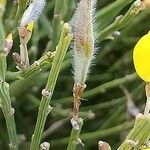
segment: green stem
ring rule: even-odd
[[[0,54],[0,98],[1,108],[5,118],[6,122],[7,129],[10,143],[9,145],[11,150],[17,150],[18,148],[17,136],[15,124],[14,115],[14,110],[11,106],[11,101],[9,91],[9,83],[8,85],[5,81],[5,77],[7,68],[6,55],[3,50],[4,49],[5,37],[5,33],[2,21],[2,18],[0,18],[0,41],[1,45]]]
[[[59,43],[57,47],[56,48],[56,52],[55,57],[53,61],[52,66],[49,77],[47,83],[46,87],[45,88],[42,92],[42,98],[39,109],[36,125],[34,133],[32,138],[30,150],[38,150],[44,128],[44,127],[48,113],[49,105],[50,102],[53,94],[56,83],[60,70],[61,66],[65,56],[67,50],[70,43],[72,39],[71,29],[70,28],[68,23],[65,23],[63,26],[63,27]]]
[[[134,3],[133,3],[130,8],[125,15],[119,18],[115,18],[117,19],[111,24],[105,28],[100,32],[99,37],[101,41],[108,37],[110,34],[117,30],[123,29],[122,28],[130,23],[134,20],[135,16],[137,16],[137,15],[140,11],[140,5],[138,5]]]
[[[62,15],[61,9],[62,11],[62,6],[64,2],[64,0],[56,0],[55,3],[54,15],[53,20],[53,25],[52,26],[53,30],[53,34],[52,41],[53,47],[52,47],[54,50],[57,45],[58,44],[61,30],[60,31],[61,27]]]
[[[85,98],[90,97],[94,95],[99,93],[103,93],[107,90],[109,89],[117,86],[124,83],[133,81],[133,80],[137,79],[137,75],[136,73],[132,73],[134,74],[126,75],[125,77],[118,79],[113,80],[105,83],[92,89],[87,91],[83,93],[83,97]],[[73,98],[71,97],[67,97],[63,98],[56,101],[60,103],[60,104],[64,104],[64,103],[66,104],[71,102],[69,101]]]
[[[97,27],[99,30],[100,31],[110,24],[114,18],[116,16],[117,16],[120,11],[129,4],[135,0],[127,0],[129,1],[123,0],[118,0],[116,1],[112,3],[111,3],[103,8],[97,11],[96,13]],[[112,18],[113,19],[108,19],[106,16],[109,16],[111,18]]]
[[[30,67],[25,70],[20,71],[16,72],[12,72],[8,71],[6,73],[6,78],[10,80],[22,79],[31,77],[32,76],[35,74],[36,74],[42,70],[49,64],[51,64],[55,55],[55,52],[48,52],[38,60],[33,63]]]
[[[106,100],[108,101],[99,104],[87,106],[81,108],[82,111],[91,110],[95,112],[96,111],[104,109],[109,109],[109,107],[113,107],[117,105],[120,105],[126,102],[126,98],[127,100],[126,96],[122,96],[124,97],[117,98],[110,100]],[[139,87],[134,90],[133,91],[131,94],[132,97],[136,99],[138,99],[138,95],[137,97],[138,94],[143,88],[145,84],[142,83]]]
[[[9,85],[5,82],[1,82],[0,85],[0,94],[1,104],[1,108],[5,118],[6,122],[7,129],[9,137],[10,142],[9,145],[11,150],[16,150],[18,149],[18,145],[17,138],[16,129],[14,117],[14,108],[11,107],[11,101],[9,91]]]
[[[139,150],[142,145],[143,145],[149,140],[150,136],[150,115],[147,115],[145,116],[141,114],[139,114],[136,118],[135,124],[133,128],[128,135],[125,140],[117,150],[130,150],[134,148],[135,150]]]
[[[89,141],[102,138],[107,137],[111,137],[109,136],[117,134],[123,131],[125,131],[129,129],[133,126],[133,122],[126,122],[120,125],[115,126],[108,129],[96,131],[82,134],[81,135],[80,137],[85,141]],[[68,138],[69,137],[66,137],[64,138],[51,141],[51,145],[54,146],[62,145],[67,144]]]
[[[76,148],[78,143],[77,139],[78,140],[80,132],[81,132],[81,129],[83,125],[83,119],[81,118],[79,118],[77,124],[78,122],[79,128],[80,129],[77,129],[73,127],[71,133],[69,141],[67,148],[67,150],[76,150]]]

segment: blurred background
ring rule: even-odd
[[[80,111],[80,116],[84,119],[84,123],[80,137],[85,146],[79,145],[77,149],[96,150],[98,141],[101,140],[108,142],[114,150],[118,147],[132,127],[134,122],[134,119],[138,112],[143,112],[146,100],[144,88],[145,84],[136,74],[133,64],[132,55],[133,49],[138,40],[150,30],[150,10],[148,9],[141,12],[137,15],[131,18],[127,24],[120,28],[118,27],[114,30],[112,34],[103,38],[102,31],[107,28],[109,24],[113,23],[116,17],[120,15],[124,15],[129,9],[134,0],[98,0],[96,7],[95,19],[94,21],[95,27],[96,49],[97,53],[90,70],[91,70],[87,81],[87,87],[84,93]],[[41,72],[29,77],[21,80],[16,80],[8,76],[7,81],[10,85],[10,90],[13,106],[15,109],[15,117],[17,129],[19,137],[20,146],[22,150],[28,149],[29,143],[34,130],[41,96],[41,90],[45,87],[50,68],[50,65],[46,65]],[[47,119],[43,136],[43,142],[47,141],[51,143],[51,149],[61,150],[66,148],[71,130],[71,123],[70,125],[72,102],[72,94],[73,82],[71,60],[71,51],[74,46],[71,45],[65,58],[57,83],[51,105],[53,109]],[[31,64],[38,59],[47,51],[55,51],[55,48],[58,43],[62,24],[70,21],[78,2],[77,0],[47,0],[47,4],[43,13],[35,24],[32,37],[28,45],[30,60]],[[12,52],[19,52],[19,40],[17,31],[17,27],[25,7],[16,15],[17,9],[17,1],[13,0],[8,0],[4,17],[4,24],[6,33],[13,33],[14,46],[8,57],[8,70],[12,72],[17,72],[16,65],[12,57]],[[0,149],[7,150],[8,138],[5,122],[2,112],[0,112]],[[119,32],[114,32],[117,28],[119,28]],[[58,18],[53,17],[57,14]],[[25,3],[26,0],[21,1]]]

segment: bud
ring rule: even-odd
[[[105,142],[101,141],[99,141],[98,144],[98,149],[101,150],[111,150],[111,148],[109,144]]]
[[[80,3],[79,3],[72,21],[73,30],[74,38],[74,75],[75,83],[84,84],[86,80],[89,68],[94,54],[94,41],[93,24],[93,20],[94,4],[94,0],[81,0]]]
[[[35,21],[41,14],[44,8],[46,3],[45,0],[34,0],[29,6],[24,13],[22,18],[21,21],[21,26],[26,26],[31,23]]]
[[[45,142],[40,145],[40,150],[49,150],[50,148],[50,144],[47,142]]]
[[[19,54],[15,52],[13,54],[13,58],[17,64],[20,64],[21,63],[21,59]]]
[[[7,37],[5,41],[4,52],[6,55],[9,53],[13,45],[13,41],[12,34],[11,32]]]

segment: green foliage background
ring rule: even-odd
[[[121,87],[122,87],[128,91],[134,102],[141,112],[143,111],[145,101],[144,82],[134,73],[135,71],[132,59],[132,52],[135,45],[139,38],[146,34],[150,29],[150,12],[148,8],[135,17],[124,27],[120,30],[121,35],[113,40],[109,39],[102,39],[99,37],[96,45],[97,53],[90,72],[87,82],[87,87],[83,96],[84,100],[82,102],[80,115],[85,120],[81,134],[81,138],[85,146],[84,148],[80,145],[78,149],[87,149],[85,150],[97,149],[97,144],[99,140],[107,141],[115,150],[124,139],[127,132],[128,133],[132,126],[134,117],[130,114],[127,108],[128,99]],[[18,134],[20,134],[20,145],[21,149],[27,149],[35,126],[39,103],[41,98],[41,90],[45,87],[50,67],[48,64],[41,72],[29,78],[18,80],[13,80],[8,73],[7,80],[10,84],[10,90],[13,106],[15,109],[15,117]],[[51,143],[51,149],[65,149],[70,135],[71,129],[70,118],[71,118],[72,96],[73,78],[71,73],[72,71],[70,52],[73,46],[70,47],[64,62],[62,65],[62,69],[58,79],[57,84],[51,105],[54,107],[51,114],[49,115],[45,126],[45,130],[49,129],[43,138],[43,141],[47,141]],[[47,0],[47,4],[43,13],[35,25],[32,37],[28,46],[31,64],[42,56],[47,50],[54,51],[58,42],[62,23],[70,21],[77,3],[77,0],[51,0]],[[133,0],[115,0],[98,0],[95,16],[95,28],[96,36],[99,36],[101,31],[111,23],[112,23],[117,16],[125,13],[129,8],[133,2]],[[6,11],[4,17],[4,25],[6,33],[13,32],[14,38],[14,46],[8,57],[8,70],[14,72],[18,70],[15,67],[15,63],[12,58],[12,52],[19,52],[19,41],[16,25],[22,15],[24,9],[24,5],[16,17],[17,5],[15,1],[10,0],[7,2]],[[3,115],[0,112],[0,149],[7,149],[8,137]],[[57,18],[53,18],[54,14],[60,16]],[[54,2],[58,2],[57,7]]]

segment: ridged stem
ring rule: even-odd
[[[61,30],[60,31],[61,27],[62,15],[61,9],[62,11],[62,6],[64,2],[64,0],[55,0],[55,6],[53,20],[52,29],[53,27],[53,34],[52,41],[53,47],[52,47],[54,50],[57,45],[58,44]]]
[[[49,51],[38,60],[36,61],[30,66],[25,70],[23,70],[16,72],[7,71],[6,74],[6,78],[10,80],[22,79],[31,77],[32,76],[35,74],[36,74],[42,70],[49,64],[51,64],[55,55],[55,52],[51,52]]]
[[[101,31],[98,38],[100,38],[101,41],[108,37],[109,35],[115,31],[122,29],[124,27],[133,21],[135,17],[136,16],[138,15],[140,11],[140,6],[141,8],[140,4],[137,4],[137,2],[134,2],[131,6],[129,10],[128,10],[124,16],[118,16],[113,23],[108,26]]]
[[[150,115],[147,115],[145,116],[141,114],[137,115],[134,127],[130,132],[123,143],[121,145],[117,150],[129,150],[133,149],[133,148],[137,150],[141,148],[141,146],[142,146],[149,140],[150,136]]]
[[[79,138],[79,136],[81,129],[83,125],[83,119],[81,118],[79,118],[77,122],[79,126],[79,128],[78,129],[74,128],[72,128],[71,134],[67,148],[67,150],[76,150],[77,144],[79,144],[79,140],[78,142]]]
[[[1,37],[0,41],[1,45],[0,54],[0,101],[1,105],[0,106],[4,115],[6,122],[7,129],[10,143],[9,144],[10,149],[12,150],[16,150],[18,149],[17,136],[15,124],[14,115],[14,110],[11,106],[11,101],[9,91],[9,83],[8,85],[5,81],[6,70],[7,68],[6,55],[3,50],[4,46],[5,36],[5,32],[3,26],[2,19],[0,19],[0,31]]]
[[[40,143],[46,120],[48,114],[51,107],[49,106],[54,90],[56,83],[60,70],[62,63],[64,59],[66,53],[71,40],[72,40],[72,36],[70,27],[69,27],[68,23],[65,23],[63,26],[59,43],[57,47],[56,48],[56,52],[55,57],[53,61],[52,66],[47,83],[47,84],[44,90],[43,88],[42,94],[42,98],[39,109],[37,120],[34,133],[32,138],[30,150],[38,150],[39,148]]]

